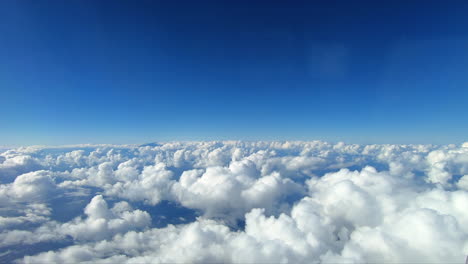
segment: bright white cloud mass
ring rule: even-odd
[[[0,262],[39,263],[292,263],[463,263],[468,253],[468,145],[359,145],[314,141],[310,142],[179,142],[141,145],[93,145],[58,147],[26,147],[6,150],[0,156]]]

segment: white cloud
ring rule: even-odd
[[[40,170],[23,174],[17,176],[13,183],[5,184],[0,186],[0,204],[12,204],[15,202],[34,202],[43,201],[50,197],[54,195],[56,190],[56,186],[52,177],[51,176],[52,173],[49,171]]]
[[[149,226],[151,219],[150,215],[146,212],[139,210],[131,211],[131,207],[125,202],[117,204],[115,208],[109,209],[107,203],[100,194],[93,198],[85,208],[84,211],[86,218],[77,218],[70,222],[64,224],[59,227],[61,233],[69,235],[78,240],[100,240],[108,238],[117,233],[120,233],[136,229],[141,229]]]
[[[296,263],[389,262],[393,263],[416,262],[434,263],[463,261],[468,253],[468,150],[467,146],[397,145],[364,145],[320,142],[174,142],[145,146],[75,146],[63,148],[36,147],[11,149],[1,154],[0,175],[6,179],[0,186],[1,209],[0,226],[0,247],[25,245],[51,241],[71,241],[72,245],[50,251],[32,253],[20,260],[29,263],[45,262],[136,263],[273,263]],[[157,206],[164,200],[199,211],[201,216],[194,221],[182,224],[168,222],[166,228],[151,227],[152,219],[173,219],[186,217],[182,215],[169,217],[173,212]],[[74,196],[89,200],[70,220],[58,221],[56,202]],[[137,209],[144,203],[147,212]]]

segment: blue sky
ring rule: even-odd
[[[1,1],[0,6],[0,145],[103,143],[142,143],[150,141],[243,139],[248,140],[309,140],[316,139],[362,143],[459,143],[467,140],[468,122],[466,107],[468,96],[468,7],[467,1],[386,1],[227,1]]]

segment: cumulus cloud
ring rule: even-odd
[[[131,206],[125,201],[116,204],[113,208],[109,209],[107,202],[103,199],[102,195],[96,195],[84,209],[85,218],[77,218],[70,222],[62,224],[59,228],[61,233],[72,236],[75,240],[100,240],[108,238],[117,233],[121,233],[130,230],[141,229],[149,226],[151,219],[150,215],[146,212],[139,210],[132,210]]]
[[[0,249],[7,251],[0,258],[10,257],[20,246],[68,241],[54,247],[41,246],[39,251],[24,251],[15,255],[18,262],[37,263],[87,262],[94,263],[353,263],[463,262],[468,252],[468,150],[466,143],[460,146],[408,145],[363,145],[315,141],[309,142],[173,142],[157,144],[116,146],[110,145],[53,147],[32,147],[7,150],[0,155],[0,206]],[[160,206],[164,201],[197,213],[193,221],[171,222],[171,219],[185,219],[186,215],[168,216],[177,210]],[[64,207],[60,202],[85,201],[68,217],[59,217]],[[153,219],[167,219],[165,225],[156,229]]]
[[[0,233],[1,240],[0,245],[29,244],[33,244],[46,241],[55,241],[66,238],[68,235],[77,241],[91,241],[107,239],[118,233],[124,233],[130,230],[139,230],[144,229],[150,225],[151,221],[151,216],[146,212],[139,210],[133,210],[131,206],[125,201],[116,203],[113,208],[108,208],[108,204],[101,195],[96,195],[84,209],[84,217],[78,217],[66,223],[61,223],[54,221],[50,221],[43,225],[31,231],[23,230],[11,230]]]
[[[56,189],[56,186],[51,176],[51,172],[42,170],[22,174],[17,176],[13,183],[2,185],[0,185],[0,204],[18,202],[33,202],[42,201],[53,195]]]

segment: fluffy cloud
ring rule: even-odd
[[[2,185],[0,185],[0,204],[4,203],[23,202],[35,202],[44,200],[53,195],[56,190],[56,186],[51,176],[51,172],[42,170],[22,174],[17,176],[13,183]]]
[[[101,195],[96,195],[84,209],[85,219],[77,218],[70,222],[64,224],[59,227],[61,233],[72,236],[75,240],[100,240],[108,238],[117,233],[120,233],[136,229],[141,229],[149,226],[151,219],[150,215],[146,212],[139,210],[132,210],[131,206],[125,201],[118,203],[111,209],[109,209],[107,203]]]
[[[11,149],[0,155],[0,205],[0,247],[8,252],[0,258],[13,254],[22,245],[68,241],[60,246],[15,255],[18,262],[33,263],[43,262],[138,263],[303,263],[422,262],[427,263],[462,262],[468,253],[468,149],[465,144],[460,146],[406,145],[363,145],[320,142],[231,142],[175,142],[137,146],[87,145],[58,148],[38,147]],[[165,201],[197,212],[198,217],[192,222],[168,222],[161,228],[154,227],[152,219],[185,219],[186,215],[168,216],[178,210],[159,206]],[[59,217],[64,202],[85,201],[70,217]]]

